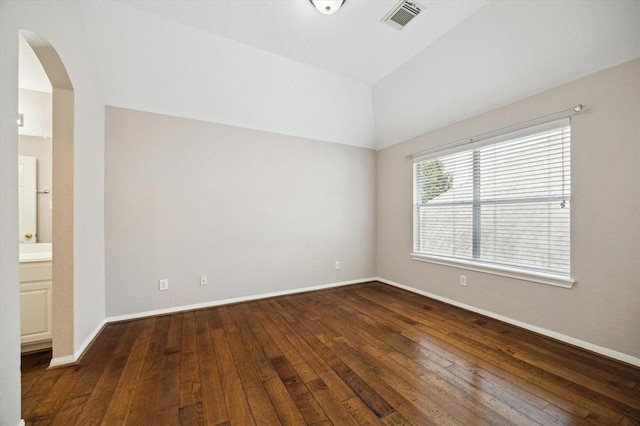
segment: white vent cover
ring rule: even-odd
[[[400,30],[406,26],[411,20],[421,12],[421,7],[416,3],[405,0],[401,0],[382,20],[382,22],[386,23],[395,29]]]

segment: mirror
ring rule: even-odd
[[[19,135],[18,179],[19,211],[19,225],[18,236],[20,244],[41,243],[52,243],[52,206],[52,139],[33,136]]]
[[[37,213],[36,208],[37,204],[36,183],[37,179],[36,166],[37,160],[35,157],[19,155],[18,163],[19,219],[18,239],[20,243],[37,243]]]

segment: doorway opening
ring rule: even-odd
[[[21,156],[19,201],[20,217],[20,277],[21,341],[23,352],[51,348],[52,356],[51,365],[63,364],[73,360],[74,341],[73,330],[73,263],[73,194],[74,98],[73,87],[67,72],[57,52],[47,40],[32,31],[20,31],[19,86],[19,152]],[[35,212],[28,213],[28,204],[35,205]]]

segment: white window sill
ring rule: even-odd
[[[430,263],[467,270],[475,271],[500,276],[542,284],[571,289],[575,283],[575,280],[568,278],[551,274],[539,273],[520,269],[488,265],[483,263],[463,260],[445,258],[417,253],[411,253],[412,260]]]

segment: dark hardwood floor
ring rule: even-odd
[[[106,327],[77,366],[46,370],[50,353],[24,356],[22,366],[23,415],[28,425],[52,424],[57,425],[134,425],[373,424],[464,425],[583,424],[640,425],[640,370],[491,319],[379,283],[370,283],[112,324]]]

